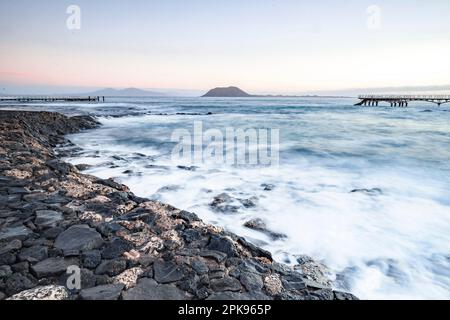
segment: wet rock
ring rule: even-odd
[[[339,292],[335,292],[334,295],[336,300],[360,300],[357,297],[349,293]]]
[[[31,230],[24,226],[17,226],[13,227],[9,227],[3,228],[0,231],[0,241],[4,240],[5,241],[11,241],[16,239],[21,240],[25,240],[33,233]]]
[[[98,232],[86,225],[77,225],[71,227],[65,231],[60,234],[56,239],[54,246],[59,249],[63,250],[64,254],[75,254],[81,251],[96,249],[102,246],[103,242],[102,238]]]
[[[260,185],[262,186],[260,187],[262,187],[264,191],[271,191],[275,189],[275,185],[273,184],[264,183]]]
[[[124,286],[123,284],[111,284],[109,285],[104,285],[91,288],[82,290],[80,293],[80,298],[83,300],[116,300],[119,298]]]
[[[255,273],[247,272],[242,272],[240,275],[240,281],[245,288],[249,291],[255,291],[260,290],[263,288],[264,284],[261,276]]]
[[[100,275],[106,274],[112,277],[112,276],[116,276],[123,272],[126,269],[127,265],[126,261],[123,259],[113,259],[115,260],[110,260],[102,261],[95,271],[95,274]]]
[[[107,243],[105,247],[102,252],[102,255],[104,259],[113,259],[122,256],[124,252],[130,251],[133,247],[131,243],[121,238],[116,238],[111,241],[111,242]]]
[[[153,266],[154,272],[154,277],[157,282],[162,284],[175,282],[180,280],[184,278],[183,270],[177,265],[173,261],[156,260]]]
[[[230,196],[226,193],[222,193],[214,197],[213,201],[210,203],[210,207],[215,211],[223,213],[232,214],[237,213],[240,207],[239,205],[235,205],[236,201]]]
[[[195,171],[199,168],[195,166],[180,166],[182,165],[176,167],[179,169],[189,171]]]
[[[66,272],[68,267],[74,265],[78,264],[76,259],[53,258],[49,258],[42,261],[31,267],[32,273],[39,279],[47,277],[51,277],[58,276]]]
[[[66,300],[69,298],[69,294],[66,288],[62,286],[50,285],[48,286],[43,286],[34,288],[29,290],[23,291],[10,297],[8,300],[41,300],[39,301],[46,300]]]
[[[255,197],[253,197],[246,199],[239,199],[239,200],[245,208],[253,208],[257,206],[258,204],[258,198],[254,196]]]
[[[241,284],[237,279],[227,276],[220,279],[215,279],[211,281],[211,289],[216,292],[231,291],[240,291],[242,287],[241,288]]]
[[[221,252],[225,253],[228,257],[234,257],[238,256],[237,250],[235,245],[232,240],[227,237],[225,237],[218,235],[212,235],[210,241],[210,242],[207,247],[207,249]]]
[[[17,256],[20,262],[21,261],[26,261],[31,263],[35,263],[43,260],[48,258],[48,247],[44,246],[32,246],[34,247],[25,248],[20,251],[20,252]]]
[[[99,250],[91,250],[87,251],[84,251],[81,256],[81,262],[83,266],[87,268],[92,269],[96,268],[101,262],[102,258],[101,253]]]
[[[265,234],[270,237],[274,241],[286,238],[287,237],[286,235],[268,230],[267,226],[263,220],[259,218],[257,218],[246,222],[244,225],[246,227],[253,230],[259,231]]]
[[[74,166],[78,169],[77,170],[81,171],[85,171],[93,167],[91,166],[93,165],[83,164],[78,164]]]
[[[373,196],[382,195],[383,193],[383,191],[379,188],[374,188],[370,189],[354,189],[349,193],[363,193],[367,195]]]
[[[188,298],[185,293],[176,287],[172,285],[167,285],[159,284],[152,279],[143,278],[138,282],[137,286],[127,291],[122,293],[123,300],[185,300]]]
[[[37,281],[33,277],[24,275],[20,273],[14,273],[6,279],[5,284],[5,290],[6,294],[10,296],[25,290],[31,289],[37,285]]]

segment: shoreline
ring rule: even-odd
[[[248,242],[243,238],[214,226],[205,224],[194,214],[159,202],[137,197],[126,187],[110,179],[103,179],[80,173],[76,167],[61,160],[54,151],[57,146],[71,143],[63,136],[83,130],[97,128],[100,124],[90,116],[67,117],[59,113],[36,111],[0,111],[0,299],[116,300],[202,300],[206,299],[229,300],[334,300],[357,299],[353,295],[332,290],[328,285],[310,280],[318,270],[313,269],[299,273],[288,266],[273,261],[270,253]],[[65,286],[69,277],[66,272],[69,266],[77,266],[80,271],[81,287],[69,290]]]

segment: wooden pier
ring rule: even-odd
[[[450,102],[450,95],[361,95],[357,98],[361,100],[359,103],[355,104],[355,106],[378,106],[379,104],[384,102],[390,104],[391,107],[407,107],[410,102],[415,101],[419,101],[435,103],[439,106],[442,104]]]
[[[105,97],[96,96],[80,97],[73,97],[51,96],[9,96],[1,97],[0,95],[0,102],[96,102],[105,101]]]

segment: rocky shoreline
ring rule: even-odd
[[[137,197],[125,186],[111,180],[105,180],[81,173],[77,168],[60,160],[54,150],[58,146],[69,143],[64,135],[86,129],[92,129],[100,125],[90,116],[68,117],[58,113],[44,112],[0,111],[0,299],[25,300],[51,299],[56,300],[202,300],[206,299],[227,300],[338,300],[357,299],[353,295],[333,290],[316,275],[320,272],[311,259],[304,259],[304,264],[295,269],[273,261],[270,253],[249,243],[243,238],[202,222],[195,214],[174,208],[169,205]]]

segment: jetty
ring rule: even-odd
[[[436,104],[439,106],[445,103],[450,103],[450,95],[361,95],[357,98],[362,100],[354,106],[377,106],[381,103],[385,103],[390,104],[391,107],[407,107],[410,102],[417,101],[428,102]]]
[[[0,98],[0,102],[96,102],[105,101],[105,96],[95,96],[79,97],[71,96],[39,96],[4,96]]]

